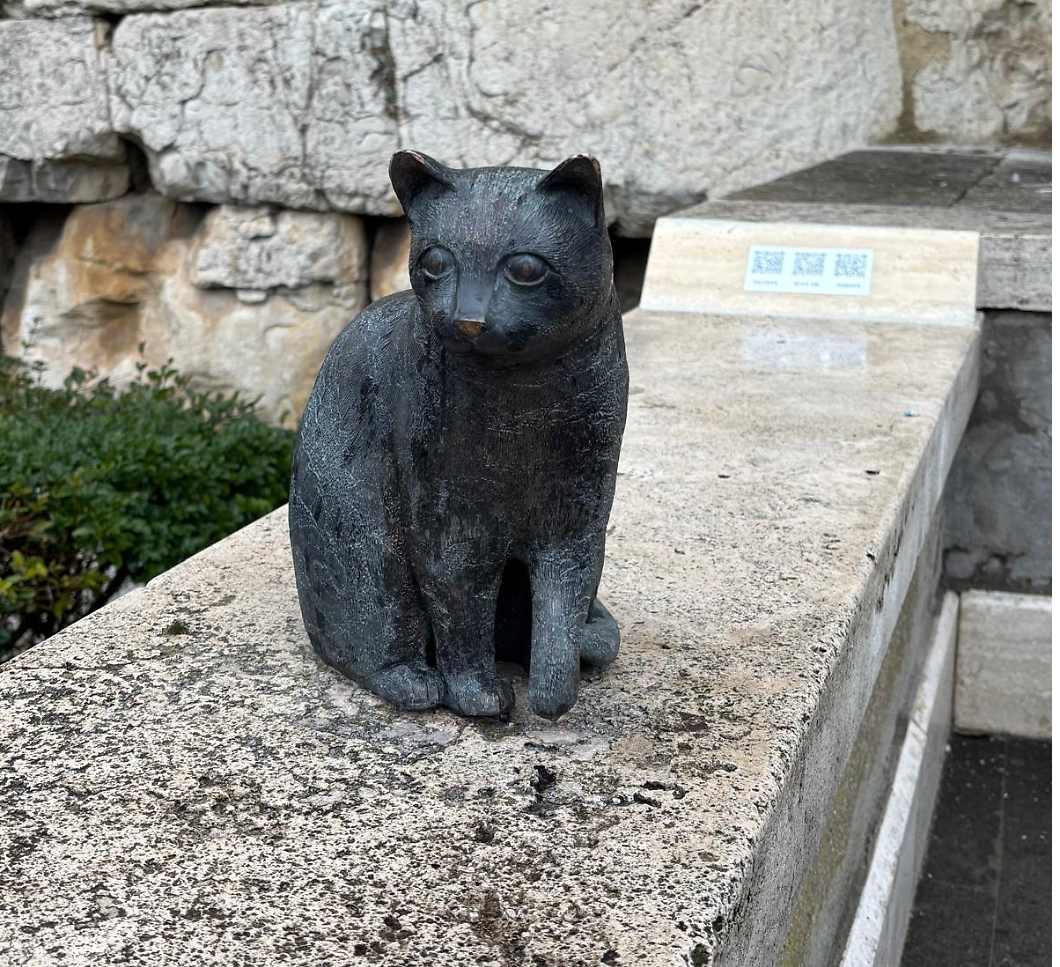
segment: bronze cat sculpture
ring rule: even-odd
[[[578,694],[580,661],[602,666],[614,660],[619,650],[619,626],[596,598],[627,406],[628,374],[598,162],[587,156],[572,157],[551,171],[506,167],[457,170],[409,150],[391,159],[390,178],[411,226],[410,290],[371,303],[339,336],[324,361],[301,422],[290,484],[290,533],[301,612],[312,645],[328,664],[399,707],[423,710],[443,704],[466,716],[507,716],[514,702],[513,688],[497,673],[496,660],[516,661],[528,669],[528,705],[537,714],[553,720],[571,708]]]

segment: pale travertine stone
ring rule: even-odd
[[[627,233],[647,234],[656,216],[719,191],[746,186],[886,133],[899,115],[900,81],[891,10],[876,3],[799,0],[768,10],[728,0],[703,5],[678,0],[557,6],[544,0],[515,5],[429,0],[416,4],[381,0],[306,1],[265,7],[196,10],[126,16],[114,30],[109,81],[114,125],[145,145],[155,188],[173,198],[399,215],[386,177],[385,160],[399,146],[415,147],[456,166],[512,163],[546,168],[581,150],[599,155],[608,185],[608,211]]]
[[[386,160],[398,145],[398,128],[393,116],[392,62],[385,50],[385,20],[380,2],[296,2],[261,8],[209,9],[125,17],[114,31],[109,78],[113,119],[117,130],[134,134],[145,146],[155,187],[170,198],[246,204],[275,203],[295,208],[394,211],[396,207],[387,176]]]
[[[962,593],[953,726],[960,731],[974,733],[1000,733],[1047,740],[1051,739],[1051,665],[1052,645],[1051,596],[1043,596],[974,590]]]
[[[370,275],[370,297],[373,301],[395,292],[407,290],[411,287],[409,275],[409,264],[411,237],[407,222],[403,219],[395,219],[382,222],[377,229],[372,245]]]
[[[298,253],[298,232],[281,227],[278,251],[301,269],[302,286],[287,287],[294,278],[283,261],[272,265],[254,249],[256,239],[225,239],[208,217],[205,227],[199,211],[150,193],[129,195],[110,203],[74,207],[67,218],[57,211],[37,222],[18,257],[0,322],[5,351],[46,364],[45,382],[58,385],[73,366],[97,370],[118,383],[133,378],[140,360],[156,367],[170,360],[200,388],[260,397],[259,410],[267,418],[293,424],[300,414],[328,346],[367,300],[363,229],[357,219],[339,215],[313,215],[308,217],[340,226],[323,236],[339,246],[323,258],[317,250],[321,236],[308,233],[309,249]],[[200,288],[195,258],[210,252],[211,285],[227,280],[234,288]],[[330,266],[340,277],[326,282]],[[272,218],[258,214],[263,224]]]
[[[119,960],[126,949],[149,963],[337,965],[364,959],[395,967],[436,967],[439,963],[765,967],[777,963],[799,884],[812,860],[885,655],[975,391],[979,333],[972,328],[677,316],[637,311],[625,317],[631,376],[630,408],[601,594],[623,628],[623,653],[607,672],[586,674],[577,706],[556,724],[528,716],[522,678],[512,721],[492,722],[398,711],[322,665],[309,649],[298,612],[283,511],[279,511],[0,668],[0,744],[11,774],[0,790],[6,835],[18,848],[0,851],[0,945],[16,963],[85,965]],[[850,354],[789,353],[784,346],[860,346]]]
[[[804,316],[841,319],[853,317],[882,322],[975,325],[979,233],[909,228],[861,227],[831,224],[722,221],[708,218],[676,216],[659,220],[652,242],[652,251],[640,305],[651,310],[750,315]],[[777,292],[744,291],[750,248],[758,245],[818,249],[871,250],[874,254],[870,294],[862,296]]]
[[[919,147],[862,149],[680,213],[684,216],[759,223],[780,222],[914,228],[977,232],[980,236],[979,275],[976,303],[979,308],[1010,308],[1046,312],[1051,310],[1051,154],[1040,150],[968,151]]]

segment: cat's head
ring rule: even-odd
[[[427,321],[452,356],[507,365],[553,357],[599,328],[613,288],[612,252],[604,218],[600,169],[596,160],[583,154],[569,159],[550,171],[521,168],[451,169],[418,152],[400,151],[390,161],[390,177],[411,226],[410,279]]]

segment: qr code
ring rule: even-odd
[[[796,252],[795,256],[793,274],[797,276],[820,276],[824,274],[825,252]]]
[[[835,270],[834,276],[848,278],[865,278],[867,273],[867,256],[863,254],[841,254],[836,255]]]
[[[782,271],[784,255],[783,251],[755,251],[752,266],[752,273],[758,275],[779,275]]]

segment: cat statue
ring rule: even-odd
[[[390,178],[411,226],[410,289],[373,302],[341,333],[326,356],[302,419],[292,469],[289,522],[300,608],[311,643],[326,663],[405,710],[447,706],[466,716],[507,716],[515,702],[512,685],[497,672],[497,660],[521,663],[528,671],[528,706],[538,715],[555,720],[574,705],[581,661],[605,666],[619,653],[619,626],[597,598],[627,405],[628,373],[598,161],[588,156],[573,157],[549,171],[511,167],[451,169],[420,153],[400,150],[390,161]]]

